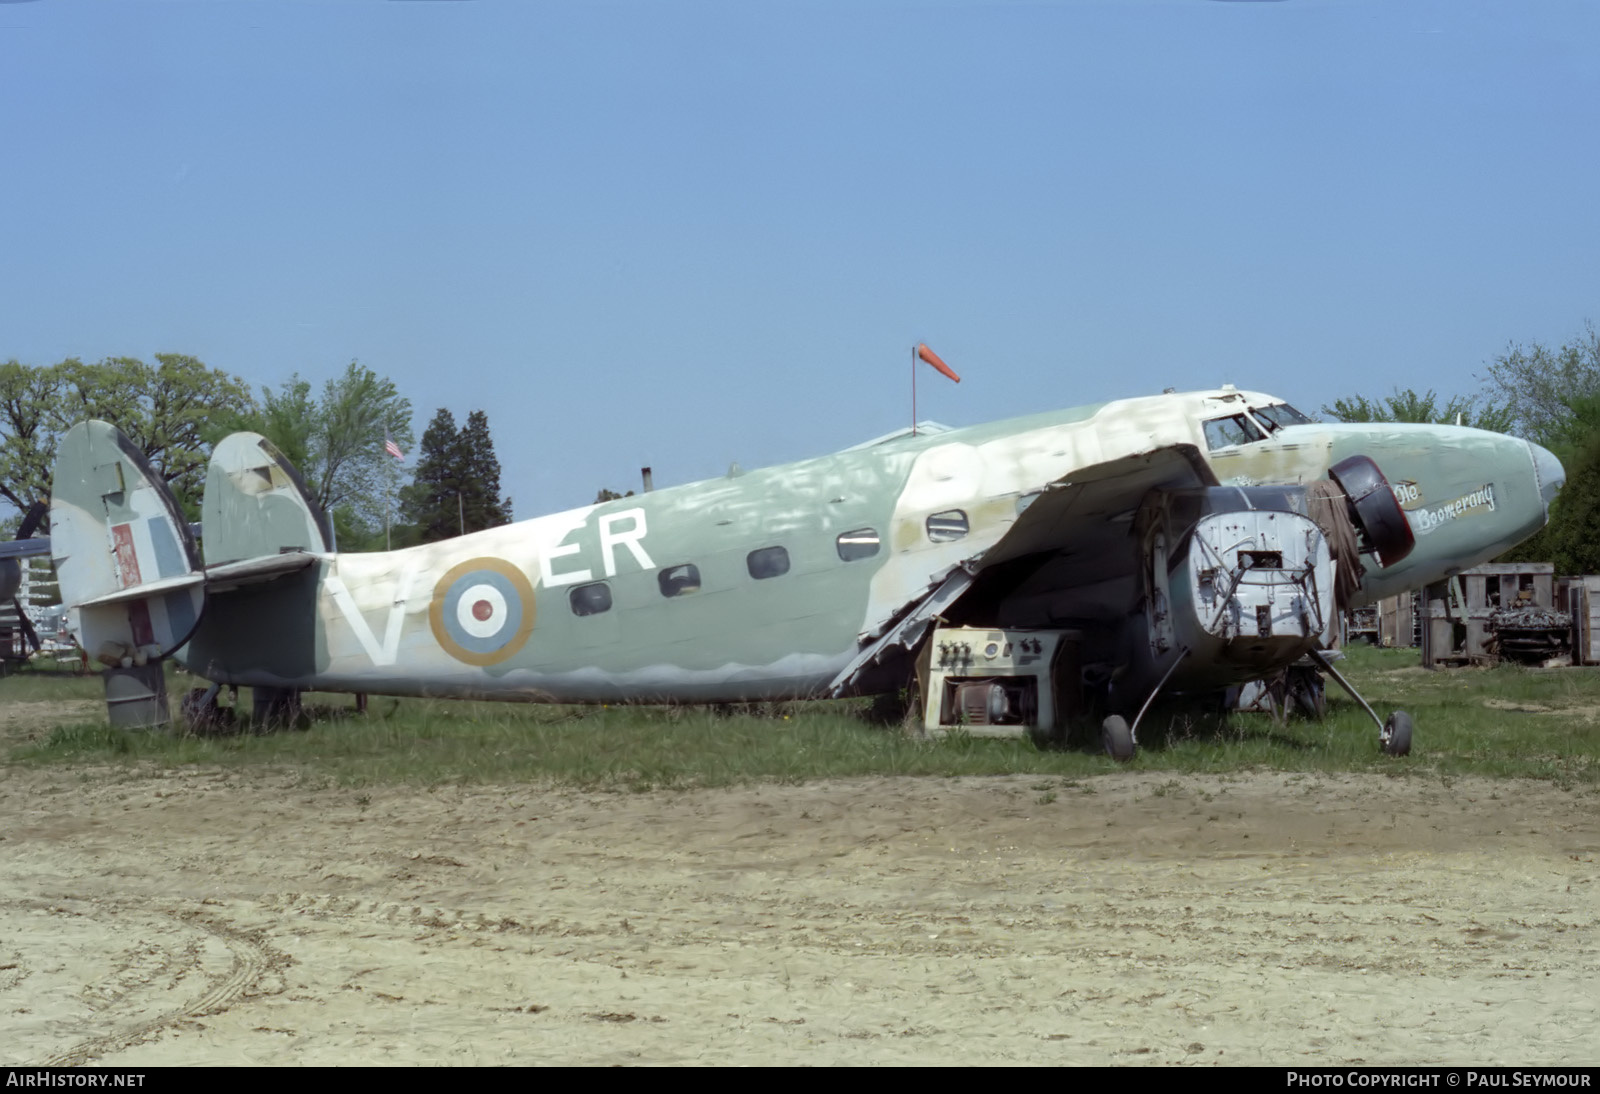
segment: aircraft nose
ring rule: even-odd
[[[1528,446],[1534,465],[1541,495],[1547,512],[1551,503],[1564,483],[1566,477],[1564,468],[1558,459],[1549,450],[1531,442],[1525,442]]]

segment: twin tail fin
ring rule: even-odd
[[[110,720],[117,726],[165,724],[168,716],[161,662],[186,643],[200,622],[209,593],[303,569],[334,546],[329,523],[298,473],[269,441],[255,433],[235,433],[216,445],[210,461],[202,504],[203,558],[190,526],[172,492],[135,444],[108,422],[90,420],[75,425],[61,440],[54,470],[51,509],[51,550],[62,600],[69,610],[69,627],[89,657],[105,667]]]

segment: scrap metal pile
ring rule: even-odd
[[[1536,605],[1496,608],[1489,613],[1486,647],[1490,653],[1501,658],[1528,663],[1541,663],[1553,659],[1570,662],[1571,652],[1572,616],[1567,612]]]

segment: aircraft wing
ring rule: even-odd
[[[1140,552],[1129,534],[1139,505],[1150,489],[1214,485],[1218,482],[1196,446],[1176,444],[1085,467],[1022,497],[1025,506],[1009,530],[990,547],[936,578],[927,592],[880,625],[881,632],[864,646],[833,682],[832,693],[844,695],[872,666],[902,651],[914,649],[937,619],[962,596],[986,585],[1028,606],[1040,618],[1019,620],[1016,625],[1045,625],[1063,620],[1108,620],[1121,617],[1135,607]]]
[[[1102,558],[1120,568],[1134,557],[1126,542],[1132,519],[1145,495],[1153,488],[1217,485],[1215,478],[1196,447],[1181,444],[1091,466],[1049,484],[1034,494],[1010,530],[996,543],[975,560],[981,569],[1027,555],[1051,552],[1078,558]]]

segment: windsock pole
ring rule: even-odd
[[[917,435],[917,399],[916,395],[917,361],[916,345],[913,345],[911,356],[912,400],[912,421],[911,432],[913,436]]]

